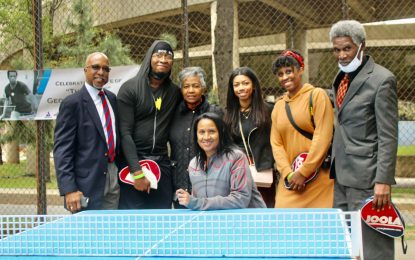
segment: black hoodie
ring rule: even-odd
[[[140,168],[138,161],[150,155],[167,155],[168,128],[172,119],[176,105],[181,99],[179,88],[167,77],[157,91],[157,97],[153,92],[150,82],[149,76],[151,69],[151,59],[154,48],[160,41],[155,41],[147,52],[137,75],[123,84],[118,92],[117,99],[119,113],[120,131],[122,148],[131,173],[138,171]],[[155,107],[155,101],[160,96],[162,101],[160,111]]]

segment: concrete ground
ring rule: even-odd
[[[0,215],[36,215],[37,213],[37,209],[36,205],[16,205],[4,204],[0,204]],[[47,214],[50,215],[66,215],[71,214],[61,206],[52,205],[47,207]]]
[[[406,242],[408,247],[407,252],[406,254],[403,254],[401,243],[401,239],[399,238],[400,239],[395,239],[395,260],[414,260],[415,258],[415,240],[407,240]]]

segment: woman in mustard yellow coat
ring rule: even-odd
[[[281,174],[276,197],[276,208],[332,208],[334,183],[329,177],[329,170],[321,167],[331,143],[333,132],[333,109],[328,96],[323,89],[316,88],[307,83],[303,84],[301,78],[304,71],[304,63],[303,58],[299,52],[291,50],[285,50],[273,63],[272,69],[282,87],[287,91],[276,103],[272,113],[271,143],[274,157],[277,163],[278,170]],[[301,129],[312,134],[312,140],[308,139],[291,124],[286,111],[286,102],[289,107],[295,124]],[[308,153],[307,158],[297,170],[292,169],[292,163],[298,155],[304,152]],[[313,175],[317,169],[318,175],[311,181],[306,183],[306,179]],[[309,109],[311,92],[312,102],[313,120]]]

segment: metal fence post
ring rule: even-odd
[[[45,176],[46,172],[45,166],[50,164],[45,164],[45,160],[48,159],[45,153],[45,121],[41,120],[36,121],[36,127],[37,131],[36,138],[36,150],[37,158],[36,162],[37,192],[37,214],[43,215],[47,213],[47,206],[46,187]],[[34,38],[34,50],[35,66],[35,70],[41,71],[43,68],[43,60],[42,27],[42,0],[32,0],[32,15]]]

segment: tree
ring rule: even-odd
[[[228,75],[232,72],[233,68],[233,17],[234,11],[233,7],[234,1],[217,1],[217,21],[216,26],[214,30],[215,39],[214,40],[214,53],[213,53],[215,61],[217,83],[219,98],[219,102],[222,107],[226,107],[227,88],[228,80]]]
[[[106,33],[93,25],[93,18],[91,14],[91,6],[89,1],[75,0],[72,5],[73,17],[67,19],[66,23],[68,30],[58,48],[59,58],[55,61],[50,62],[61,67],[83,67],[86,58],[91,52],[100,51],[106,53],[110,61],[111,65],[123,65],[132,64],[133,62],[129,55],[130,50],[128,46],[123,45],[119,37],[114,34]]]
[[[10,49],[16,51],[20,48],[26,50],[33,55],[32,51],[33,51],[32,35],[31,18],[30,14],[31,4],[29,0],[2,0],[0,3],[0,28],[2,28],[0,31],[0,48],[3,50],[8,50]]]
[[[82,67],[87,55],[98,50],[106,53],[109,58],[112,65],[121,65],[132,64],[133,62],[129,54],[129,47],[122,44],[122,41],[114,34],[106,33],[99,29],[93,26],[93,20],[91,9],[90,2],[81,0],[75,0],[72,4],[72,13],[75,15],[66,21],[69,30],[77,34],[72,34],[68,33],[63,36],[57,36],[53,35],[53,25],[54,15],[57,9],[62,7],[63,0],[44,0],[44,7],[46,7],[49,15],[42,19],[43,25],[44,54],[46,67]],[[34,65],[33,47],[32,14],[31,0],[1,0],[0,5],[0,39],[5,40],[0,42],[0,47],[6,48],[9,43],[17,43],[20,49],[16,49],[14,57],[10,59],[8,67],[15,69],[32,69]],[[20,143],[24,143],[34,147],[36,138],[35,124],[31,122],[24,122],[18,121],[10,123],[0,122],[2,128],[6,123],[11,130],[4,134],[0,138],[0,143],[4,143],[12,140],[16,140]],[[41,147],[49,154],[53,147],[53,122],[49,120],[46,124],[46,147]],[[23,51],[30,53],[30,57],[15,54]],[[52,59],[57,52],[58,58]]]
[[[33,10],[31,0],[2,0],[0,3],[0,49],[11,51],[6,55],[10,55],[11,59],[8,65],[13,68],[20,69],[32,69],[34,66],[34,48],[32,20]],[[44,54],[47,58],[53,50],[50,46],[52,46],[53,34],[53,18],[56,11],[61,5],[64,0],[43,0],[43,3],[49,15],[43,17],[42,22],[43,26],[42,28],[44,33],[43,38],[43,43],[46,48]],[[25,56],[22,59],[22,51],[29,54],[29,56]],[[13,63],[19,63],[17,67],[13,67]],[[12,61],[17,58],[17,61]]]
[[[167,41],[171,46],[173,50],[176,50],[178,43],[177,37],[173,34],[169,33],[162,33],[161,35],[160,33],[159,39],[162,40]]]
[[[33,38],[32,21],[33,9],[31,0],[2,0],[0,3],[0,29],[0,50],[9,50],[9,53],[5,53],[11,58],[6,59],[7,67],[19,70],[26,69],[32,69],[34,66],[34,58],[33,47],[34,43]],[[6,146],[10,149],[4,153],[8,154],[15,153],[14,157],[19,158],[17,143],[28,143],[33,146],[36,144],[32,143],[36,140],[34,135],[35,131],[34,125],[28,125],[31,134],[25,135],[20,131],[27,131],[20,128],[20,124],[13,122],[7,124],[0,120],[0,128],[4,129],[4,133],[0,139],[0,143],[4,144],[8,142],[14,145]],[[53,31],[53,21],[54,13],[64,0],[42,0],[48,12],[49,16],[43,17],[43,30],[45,33],[43,40],[45,46],[51,46]],[[48,51],[45,54],[46,57],[50,56]],[[51,50],[49,47],[45,50]]]

